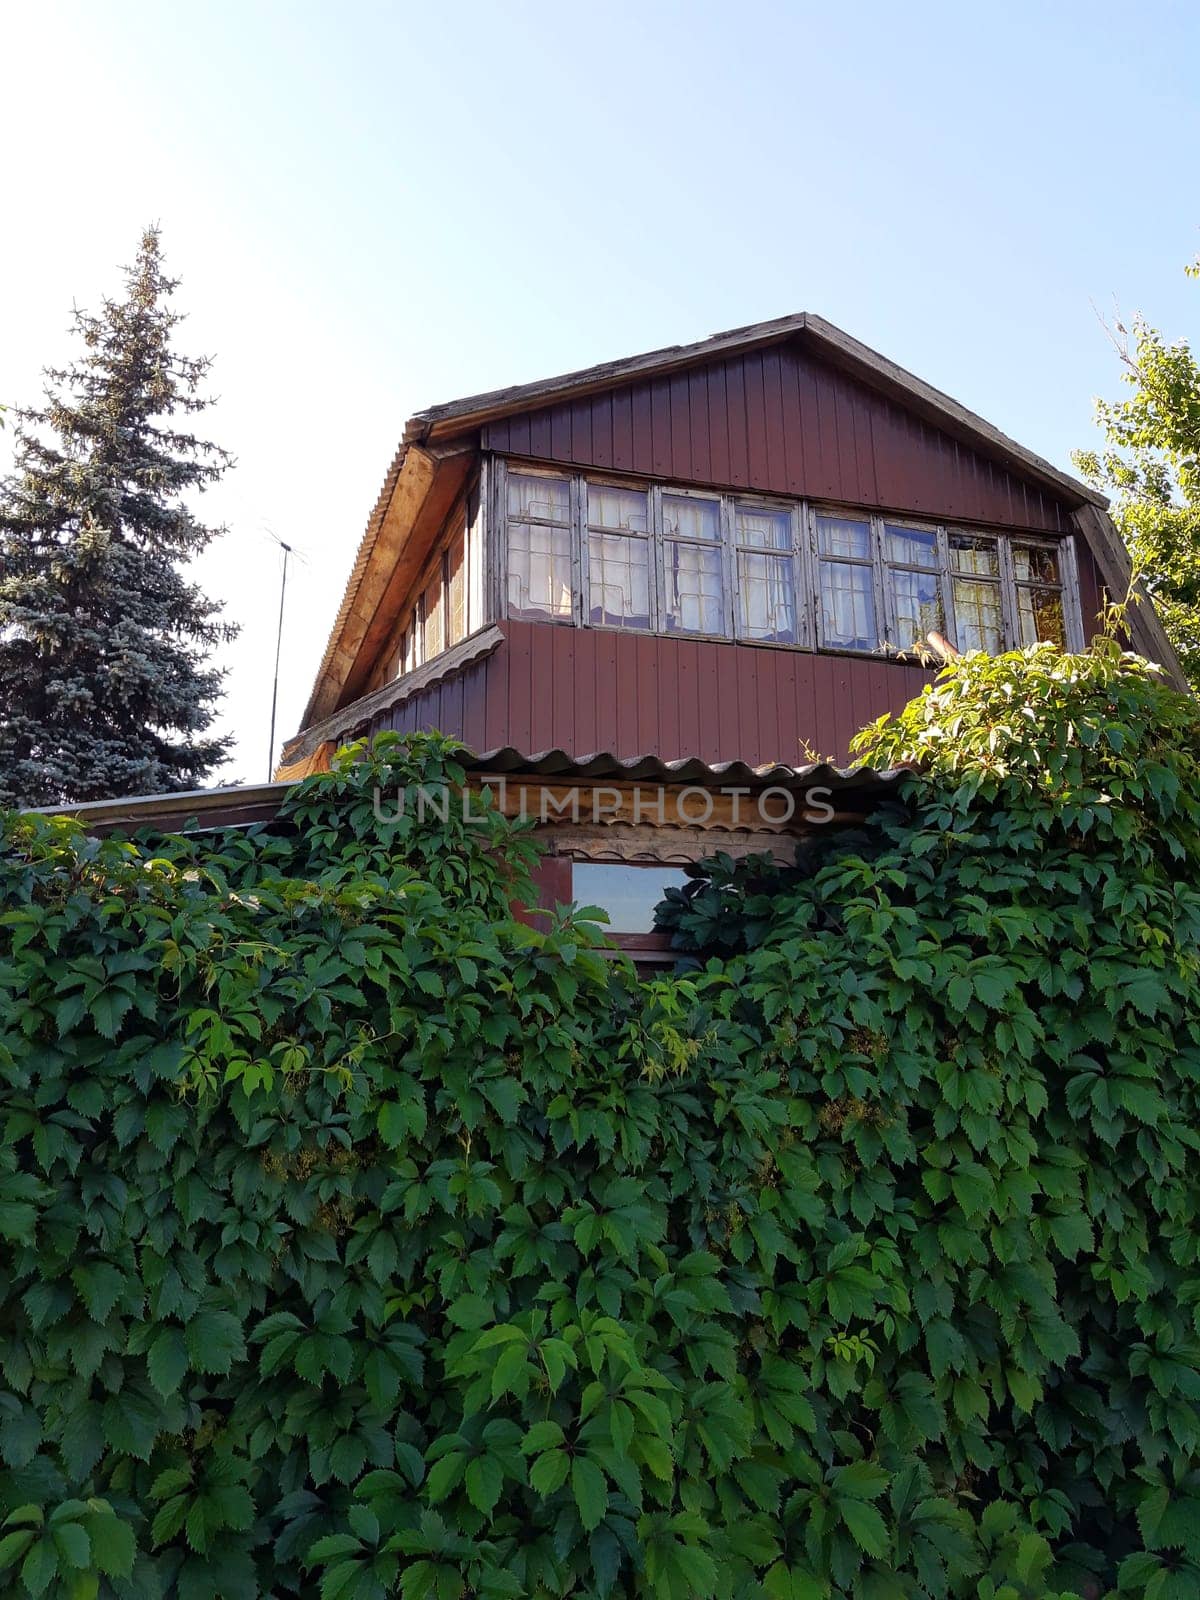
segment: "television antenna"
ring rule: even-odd
[[[261,530],[282,550],[282,562],[277,631],[271,702],[267,776],[267,782],[271,781],[274,765],[275,738],[281,647],[289,558],[295,555],[300,560],[304,559],[303,555],[295,550],[293,546],[281,538],[264,523]]]

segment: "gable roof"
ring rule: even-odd
[[[391,571],[442,463],[457,456],[460,468],[463,437],[498,419],[619,386],[638,379],[696,367],[725,356],[796,340],[826,361],[855,376],[956,438],[963,440],[1088,515],[1078,524],[1099,564],[1105,582],[1113,595],[1125,594],[1129,580],[1128,559],[1107,515],[1107,498],[1015,441],[978,415],[814,313],[800,313],[723,332],[696,343],[671,346],[522,385],[511,386],[431,406],[410,418],[364,533],[301,723],[302,731],[338,708],[359,648],[374,617]],[[1178,664],[1150,603],[1133,607],[1130,625],[1136,647],[1180,679]]]
[[[625,383],[631,379],[685,369],[721,357],[797,338],[814,351],[902,401],[911,410],[972,443],[990,447],[990,452],[1031,479],[1075,502],[1086,501],[1106,507],[1105,497],[1007,436],[983,418],[814,313],[801,313],[720,333],[690,345],[672,346],[554,377],[447,402],[417,413],[406,426],[404,440],[432,441],[516,413]]]

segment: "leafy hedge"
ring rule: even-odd
[[[0,1512],[0,1587],[13,1595],[211,1600],[597,1596],[1037,1600],[1061,1593],[1191,1600],[1200,1592],[1200,1277],[1196,1166],[1200,1065],[1197,712],[1132,661],[1103,646],[1088,657],[968,658],[865,745],[874,760],[921,759],[929,770],[861,836],[834,839],[791,873],[719,869],[667,912],[695,970],[644,985],[596,952],[596,929],[570,917],[539,934],[509,919],[531,851],[519,825],[374,817],[373,786],[463,779],[444,740],[382,741],[299,787],[270,829],[133,844],[87,840],[73,824],[11,817],[5,831],[0,979]]]

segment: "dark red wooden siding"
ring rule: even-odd
[[[1085,638],[1090,640],[1098,630],[1101,610],[1106,598],[1102,575],[1091,551],[1078,535],[1075,540],[1075,546],[1079,585],[1080,607]]]
[[[529,754],[559,747],[577,758],[604,751],[625,758],[654,754],[664,760],[694,756],[710,763],[733,760],[798,764],[820,756],[846,763],[850,738],[861,726],[917,695],[930,676],[921,668],[868,657],[817,655],[801,651],[536,624],[504,623],[505,642],[491,655],[374,720],[369,730],[438,730],[461,739],[476,752],[509,745]]]
[[[673,375],[665,375],[493,422],[482,430],[485,449],[549,461],[734,488],[743,488],[1000,525],[1060,532],[1070,531],[1068,506],[854,378],[790,345],[779,345]]]

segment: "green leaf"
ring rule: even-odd
[[[571,1461],[565,1450],[554,1449],[540,1456],[530,1469],[529,1478],[531,1487],[544,1498],[554,1493],[566,1482],[570,1469]]]
[[[91,1560],[91,1545],[89,1537],[84,1527],[75,1522],[57,1523],[52,1530],[52,1536],[62,1566],[78,1568],[88,1568]]]
[[[564,1436],[562,1428],[557,1422],[546,1420],[535,1424],[528,1430],[520,1446],[522,1453],[528,1455],[538,1453],[557,1446],[563,1442]]]
[[[966,1345],[960,1333],[946,1319],[935,1319],[925,1328],[925,1341],[931,1371],[935,1379],[942,1378],[951,1370],[961,1370],[966,1361]]]
[[[245,1346],[241,1324],[233,1314],[225,1311],[201,1310],[192,1317],[185,1327],[184,1334],[188,1358],[192,1369],[198,1372],[214,1374],[227,1374],[235,1362],[245,1358]]]
[[[833,1477],[834,1490],[837,1496],[868,1500],[876,1498],[886,1489],[890,1480],[890,1474],[875,1462],[863,1460],[838,1468]]]
[[[0,1539],[0,1571],[12,1566],[22,1558],[37,1536],[34,1529],[22,1529],[13,1532]]]
[[[160,1394],[168,1396],[177,1390],[188,1369],[188,1353],[182,1329],[167,1326],[156,1338],[149,1349],[147,1360],[147,1371],[151,1381]]]
[[[132,1529],[113,1514],[103,1511],[89,1517],[86,1524],[91,1543],[93,1565],[101,1572],[113,1578],[127,1579],[133,1571],[136,1546]]]
[[[21,1580],[28,1594],[36,1597],[44,1593],[53,1580],[58,1569],[58,1557],[53,1541],[48,1537],[44,1536],[30,1547],[21,1569]]]
[[[494,1456],[481,1456],[470,1461],[465,1471],[465,1485],[468,1497],[476,1509],[490,1516],[500,1496],[503,1484],[503,1469]]]
[[[605,1516],[608,1502],[608,1488],[603,1472],[587,1456],[576,1456],[571,1467],[571,1481],[573,1495],[585,1530],[590,1532],[598,1526]]]
[[[890,1545],[883,1519],[876,1507],[862,1500],[846,1499],[839,1502],[838,1513],[856,1543],[865,1554],[875,1559],[881,1559],[887,1555]]]

